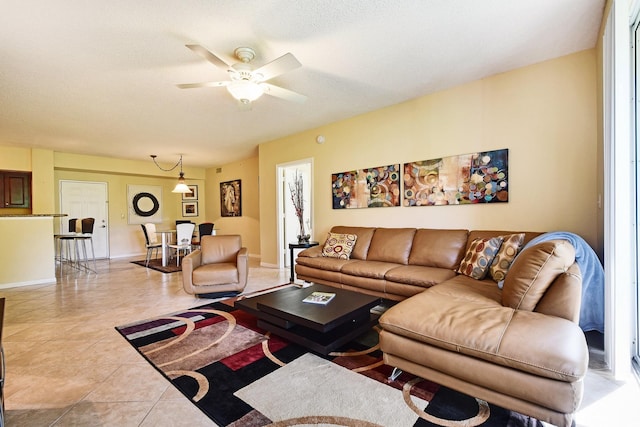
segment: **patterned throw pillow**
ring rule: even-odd
[[[353,234],[341,234],[329,232],[322,251],[322,256],[344,259],[349,259],[357,239],[357,235]]]
[[[475,239],[469,247],[459,267],[458,272],[478,280],[484,279],[489,270],[492,262],[504,239],[500,236],[488,239]]]
[[[497,282],[503,281],[512,262],[522,247],[524,241],[525,235],[523,232],[518,234],[512,234],[503,236],[504,240],[490,267],[490,276]]]

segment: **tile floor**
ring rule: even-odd
[[[57,284],[0,289],[0,297],[7,297],[3,337],[7,366],[5,397],[7,426],[210,426],[214,425],[151,366],[114,330],[115,326],[203,304],[209,301],[188,295],[182,289],[180,274],[164,274],[132,264],[127,260],[98,261],[98,274],[64,270]],[[592,366],[586,380],[586,394],[577,419],[578,427],[638,425],[640,392],[635,378],[623,384],[612,381],[604,370],[598,368],[599,350],[594,349]],[[269,269],[252,266],[246,291],[250,292],[288,282],[288,270]]]

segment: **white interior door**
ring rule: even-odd
[[[634,148],[636,171],[634,193],[636,194],[635,201],[632,207],[635,209],[634,215],[636,219],[635,254],[634,276],[635,282],[635,299],[633,308],[634,324],[632,329],[633,333],[633,340],[635,344],[632,351],[636,364],[640,365],[640,229],[637,225],[640,218],[640,210],[638,194],[640,187],[640,166],[639,162],[640,158],[640,16],[637,16],[633,26],[633,37],[632,41],[633,45],[633,66],[634,98],[635,102],[633,106],[635,115],[634,120],[633,134],[635,141]]]
[[[100,259],[109,258],[108,233],[108,191],[106,182],[64,181],[60,180],[60,199],[61,213],[69,215],[61,218],[60,230],[64,232],[68,232],[68,220],[71,218],[95,218],[93,237],[93,241],[96,259]]]
[[[297,237],[299,233],[299,222],[297,218],[291,197],[289,186],[295,178],[296,174],[301,175],[303,180],[304,217],[305,232],[313,238],[312,209],[312,163],[310,159],[307,159],[277,166],[277,170],[279,195],[278,228],[279,250],[279,267],[290,268],[290,262],[289,258],[290,254],[288,247],[289,243],[297,242]]]

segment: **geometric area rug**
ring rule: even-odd
[[[227,300],[116,327],[117,331],[150,363],[205,414],[220,426],[297,426],[301,425],[376,426],[439,426],[534,427],[543,426],[539,421],[471,397],[406,373],[401,374],[395,381],[388,381],[392,368],[384,364],[377,343],[377,333],[375,329],[328,356],[320,356],[258,328],[255,316],[233,308],[233,300]]]

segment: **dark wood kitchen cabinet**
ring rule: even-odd
[[[31,208],[31,172],[26,172],[0,171],[0,207],[5,208]]]

